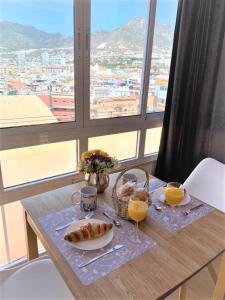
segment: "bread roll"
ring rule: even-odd
[[[113,226],[112,223],[88,223],[86,224],[81,226],[80,228],[65,235],[64,238],[66,241],[73,242],[77,242],[82,241],[89,240],[100,237],[110,230],[112,227]]]
[[[135,189],[135,183],[128,181],[127,183],[123,185],[118,189],[118,193],[119,197],[121,197],[128,196],[133,194]]]
[[[133,197],[136,198],[137,198],[142,201],[148,201],[149,199],[149,193],[143,188],[137,188],[134,193]]]

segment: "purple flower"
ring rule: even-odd
[[[112,160],[110,159],[112,158],[108,157],[102,156],[94,153],[88,158],[84,160],[91,161],[99,160],[97,161],[101,162],[106,162],[106,163]]]

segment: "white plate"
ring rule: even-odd
[[[113,237],[113,229],[112,229],[102,236],[101,237],[90,240],[77,242],[73,242],[65,241],[68,243],[73,247],[83,250],[95,250],[103,247],[110,243]],[[105,223],[104,221],[96,219],[91,219],[87,220],[80,220],[76,221],[70,225],[67,229],[65,233],[65,235],[72,231],[76,230],[81,226],[88,223]]]
[[[153,202],[157,200],[158,200],[164,203],[165,201],[165,196],[164,191],[165,187],[161,187],[157,189],[151,194],[151,198]],[[185,194],[183,200],[176,206],[183,206],[188,204],[189,202],[190,204],[191,199],[190,195],[185,191]]]

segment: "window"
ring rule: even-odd
[[[108,152],[111,156],[115,156],[116,158],[120,160],[124,160],[128,159],[135,158],[137,153],[136,154],[137,139],[138,135],[137,131],[132,131],[134,132],[129,132],[117,134],[103,136],[90,138],[88,140],[88,148],[91,149],[99,149],[97,148],[103,149]]]
[[[126,116],[140,114],[140,95],[141,89],[142,67],[144,59],[144,52],[146,24],[147,18],[148,0],[132,0],[120,1],[122,0],[111,0],[107,1],[99,0],[93,0],[91,8],[91,45],[90,78],[90,109],[96,111],[96,114],[91,114],[92,119]],[[126,109],[126,114],[122,114],[124,109]],[[101,115],[97,113],[101,110]]]
[[[2,173],[3,184],[4,188],[34,181],[45,178],[47,178],[75,171],[77,166],[77,145],[76,141],[67,141],[65,142],[61,142],[28,147],[6,150],[0,152],[0,156]]]
[[[8,260],[7,259],[7,255],[5,247],[6,242],[5,244],[4,234],[4,230],[5,224],[3,225],[2,215],[0,215],[0,265],[6,264]],[[3,209],[3,208],[2,206],[1,209],[1,213]]]
[[[73,11],[73,0],[66,0],[62,7],[62,1],[53,1],[55,5],[51,5],[50,1],[42,1],[41,5],[39,0],[18,1],[20,0],[9,1],[3,0],[1,3],[0,24],[1,36],[0,34],[1,53],[0,72],[1,76],[0,87],[0,128],[74,121],[75,117],[74,76],[74,52]],[[60,33],[55,33],[60,29]]]
[[[71,184],[75,176],[79,176],[75,172],[80,153],[88,149],[101,148],[119,159],[122,165],[126,165],[149,161],[149,155],[153,156],[158,151],[163,115],[156,112],[164,110],[167,89],[171,51],[176,13],[177,0],[166,1],[160,0],[90,0],[86,1],[72,0],[48,0],[44,1],[34,0],[1,0],[0,25],[0,147],[0,201],[2,218],[0,218],[0,254],[4,261],[9,261],[24,254],[24,248],[14,255],[7,245],[7,233],[13,236],[13,231],[5,228],[11,224],[18,229],[23,227],[14,222],[14,209],[20,210],[18,202],[6,203],[67,184]],[[24,244],[23,238],[17,241],[18,246]]]
[[[39,0],[11,1],[2,0],[1,5],[0,37],[2,46],[0,64],[1,79],[0,83],[1,169],[4,188],[48,178],[54,181],[54,176],[68,173],[75,170],[78,154],[87,149],[93,136],[97,139],[114,134],[118,141],[121,133],[129,131],[139,132],[142,137],[145,129],[161,125],[163,116],[146,117],[146,112],[156,112],[164,109],[167,86],[166,76],[169,70],[177,1],[135,0],[116,1],[112,0],[69,1],[57,0],[45,1],[41,6]],[[142,144],[146,142],[143,138],[136,140],[134,159],[144,159]],[[21,168],[25,161],[29,162],[17,176],[11,176],[16,168]],[[150,84],[145,82],[151,64]],[[123,157],[122,149],[117,155]],[[76,100],[76,119],[75,116],[75,98]],[[50,165],[47,171],[46,162]],[[63,163],[64,157],[68,160]],[[12,14],[12,4],[14,9]]]
[[[25,232],[24,228],[23,211],[20,202],[14,202],[3,206],[0,215],[0,233],[1,231],[0,240],[0,265],[7,264],[8,262],[12,262],[26,255]],[[38,239],[38,247],[40,252],[44,247]],[[3,217],[5,221],[4,228],[3,226]],[[5,244],[5,238],[7,241]]]
[[[162,0],[158,0],[157,3],[154,34],[152,54],[150,75],[148,95],[147,109],[147,113],[160,112],[164,111],[166,102],[168,82],[169,78],[170,65],[172,52],[173,38],[176,16],[177,4],[177,0],[166,1]]]
[[[155,153],[157,153],[159,150],[160,141],[161,135],[162,127],[158,127],[160,128],[155,128],[147,129],[146,131],[146,135],[145,148],[144,153],[145,155],[149,155]]]

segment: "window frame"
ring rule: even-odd
[[[133,164],[150,162],[156,159],[157,155],[155,154],[146,157],[144,153],[146,129],[162,126],[163,117],[164,113],[147,113],[147,103],[150,72],[151,64],[157,0],[149,0],[148,8],[144,50],[144,56],[142,70],[140,101],[141,108],[139,115],[102,119],[90,119],[90,24],[91,0],[80,1],[74,0],[74,53],[75,71],[74,75],[75,85],[75,121],[63,123],[35,125],[7,128],[0,129],[0,151],[10,149],[73,140],[78,139],[78,154],[88,149],[88,137],[100,136],[118,133],[123,133],[135,130],[139,132],[137,146],[137,158],[126,160],[121,162],[122,168]],[[83,176],[75,172],[56,176],[7,188],[3,188],[2,174],[0,169],[0,205],[21,199],[39,193],[60,187],[71,183],[75,180],[81,180]]]

